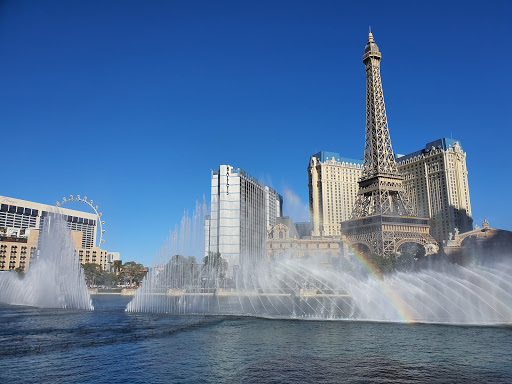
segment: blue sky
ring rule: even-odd
[[[227,163],[241,168],[276,188],[285,198],[285,214],[303,220],[308,197],[307,168],[310,155],[322,150],[338,152],[344,157],[362,158],[364,149],[365,75],[362,59],[369,24],[383,55],[381,70],[389,125],[394,151],[403,154],[422,149],[426,143],[442,137],[459,138],[466,152],[474,223],[488,219],[492,227],[512,230],[511,205],[508,193],[512,186],[508,164],[512,136],[511,97],[510,1],[417,2],[267,1],[0,1],[0,120],[3,175],[0,195],[51,204],[70,194],[86,195],[101,207],[106,223],[105,249],[121,252],[122,259],[149,263],[185,210],[192,210],[196,200],[209,199],[210,170]],[[68,208],[86,209],[78,204]]]

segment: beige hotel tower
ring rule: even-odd
[[[449,239],[449,233],[472,231],[472,218],[466,162],[466,154],[458,140],[443,138],[426,144],[425,148],[404,156],[398,154],[397,159],[398,170],[404,177],[403,185],[413,206],[417,211],[418,217],[426,217],[430,219],[431,235],[439,242]],[[362,176],[362,160],[345,159],[333,152],[319,152],[311,157],[308,169],[309,183],[309,201],[311,218],[313,222],[312,236],[340,236],[340,222],[348,220],[351,216],[358,190],[357,180]]]
[[[322,151],[312,156],[308,167],[310,215],[312,222],[312,236],[341,236],[341,227],[340,222],[349,220],[358,192],[358,180],[361,175],[363,161],[359,160],[341,158],[338,153]]]

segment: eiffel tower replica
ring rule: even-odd
[[[399,173],[392,148],[386,115],[380,71],[381,54],[370,30],[363,60],[366,70],[366,121],[364,158],[362,174],[359,184],[358,194],[351,219],[341,223],[341,231],[346,241],[353,246],[362,244],[368,248],[369,252],[388,257],[397,253],[400,246],[406,243],[416,243],[425,247],[426,254],[436,253],[439,247],[430,233],[429,219],[417,217],[414,210],[411,206],[403,185],[403,176]]]

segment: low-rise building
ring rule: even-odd
[[[449,239],[443,242],[443,252],[447,255],[457,257],[469,256],[479,258],[483,261],[490,258],[498,258],[509,261],[512,256],[512,232],[510,231],[491,228],[488,221],[484,220],[481,228],[477,224],[473,230],[463,233],[456,232],[449,234]]]
[[[332,260],[341,256],[343,249],[341,238],[334,236],[300,236],[291,218],[287,217],[278,218],[278,223],[268,229],[267,248],[267,257],[270,261],[288,258],[314,258],[324,265],[329,265]]]
[[[12,271],[17,269],[23,271],[27,271],[32,260],[33,261],[36,254],[38,242],[39,232],[38,230],[21,229],[7,228],[4,227],[0,229],[0,271]]]
[[[30,264],[38,257],[39,229],[28,229],[2,228],[0,231],[0,271],[7,271],[18,270],[24,272],[28,271]],[[71,234],[76,254],[78,254],[80,264],[92,263],[100,266],[102,270],[108,270],[108,264],[107,251],[97,247],[85,248],[81,248],[83,232],[78,231],[71,231]]]

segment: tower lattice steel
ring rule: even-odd
[[[387,257],[396,252],[403,243],[417,243],[424,246],[427,254],[436,252],[438,247],[436,242],[429,233],[428,219],[416,217],[415,211],[411,206],[402,183],[403,178],[399,172],[392,148],[386,115],[380,71],[381,54],[370,30],[363,60],[366,70],[366,116],[365,149],[362,175],[359,181],[359,190],[351,220],[342,223],[342,231],[347,241],[352,244],[364,244],[370,251]]]

